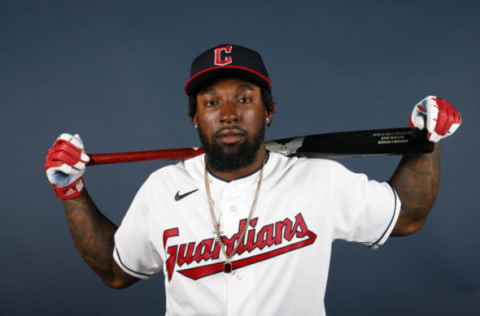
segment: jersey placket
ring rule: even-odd
[[[240,221],[248,218],[248,214],[250,209],[255,190],[250,188],[251,186],[255,187],[255,182],[247,184],[242,181],[251,179],[243,179],[241,180],[233,181],[227,184],[224,189],[221,202],[222,221],[221,226],[225,236],[229,238],[240,232]],[[246,300],[245,296],[255,292],[253,290],[254,284],[252,278],[251,267],[245,267],[237,270],[233,270],[231,274],[225,274],[227,285],[227,315],[255,315],[255,304],[245,304]],[[239,255],[235,254],[232,259],[233,262],[239,259]]]

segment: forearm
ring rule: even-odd
[[[438,190],[440,175],[440,143],[436,143],[433,152],[429,154],[425,154],[405,155],[399,164],[395,172],[389,182],[396,190],[400,198],[402,205],[400,215],[392,235],[407,235],[419,230],[424,223],[428,214],[433,206]]]
[[[85,189],[78,198],[63,201],[65,212],[72,238],[78,250],[85,261],[101,278],[107,285],[116,288],[123,287],[131,283],[119,282],[119,275],[125,279],[129,279],[118,267],[113,260],[114,236],[117,226],[101,213]]]

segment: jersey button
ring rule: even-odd
[[[235,205],[231,205],[230,209],[232,213],[233,212],[236,212],[237,211],[237,207]]]
[[[241,281],[243,278],[242,273],[241,272],[237,272],[235,275],[237,279],[237,280]]]

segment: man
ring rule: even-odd
[[[332,240],[339,239],[361,242],[373,248],[382,245],[390,235],[408,235],[420,229],[434,201],[439,181],[439,140],[453,133],[461,123],[459,113],[443,99],[428,96],[415,106],[410,121],[411,127],[428,128],[430,140],[437,142],[433,153],[404,156],[388,184],[372,181],[362,174],[354,174],[336,162],[320,159],[291,158],[266,151],[263,143],[265,126],[271,124],[275,108],[270,91],[271,86],[267,71],[259,54],[239,45],[221,45],[205,51],[192,62],[192,76],[184,88],[190,99],[190,114],[193,124],[197,129],[206,154],[159,169],[150,176],[139,190],[119,228],[101,214],[84,188],[82,176],[89,158],[78,135],[62,134],[47,154],[45,169],[58,197],[62,198],[73,239],[84,259],[108,286],[122,288],[163,271],[165,277],[167,315],[325,315],[323,300],[326,285]]]

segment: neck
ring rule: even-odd
[[[254,172],[262,167],[263,163],[266,158],[266,151],[264,146],[262,145],[258,151],[254,160],[252,164],[236,170],[228,171],[216,171],[211,168],[208,163],[208,158],[207,161],[207,167],[210,172],[217,177],[229,182],[234,180],[248,175]]]

